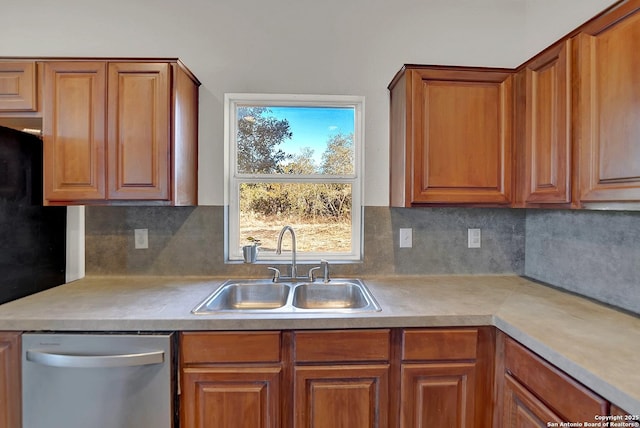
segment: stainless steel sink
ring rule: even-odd
[[[296,307],[304,309],[360,309],[366,307],[370,302],[365,295],[362,288],[359,284],[348,282],[332,283],[327,284],[318,284],[310,283],[297,286],[294,293],[292,304]]]
[[[280,283],[275,283],[268,281],[251,282],[250,281],[237,283],[227,282],[220,287],[204,301],[191,312],[196,313],[202,313],[224,311],[230,311],[263,310],[274,309],[282,307],[287,303],[290,288],[288,284]]]
[[[335,279],[327,284],[320,282],[289,282],[275,283],[270,280],[262,279],[258,280],[228,280],[192,310],[193,314],[232,313],[274,313],[319,312],[324,313],[337,312],[344,313],[381,311],[380,307],[364,283],[357,279]]]

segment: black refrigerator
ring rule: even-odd
[[[42,141],[36,136],[0,126],[0,304],[60,285],[65,282],[66,251],[66,207],[46,207],[42,205]]]

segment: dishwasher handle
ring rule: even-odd
[[[164,362],[164,351],[162,350],[139,353],[108,355],[63,354],[37,350],[26,350],[26,360],[32,362],[43,365],[55,367],[76,368],[99,368],[128,367],[160,364]]]

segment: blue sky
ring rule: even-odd
[[[329,138],[337,133],[349,134],[354,132],[354,108],[326,107],[280,107],[270,106],[271,115],[279,119],[287,119],[293,134],[292,139],[288,140],[279,147],[289,154],[298,154],[302,148],[309,147],[314,150],[315,163],[319,164]]]

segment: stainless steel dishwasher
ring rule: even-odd
[[[26,333],[22,335],[22,382],[23,428],[172,428],[174,419],[174,389],[172,360],[173,336],[168,334],[56,334]]]

